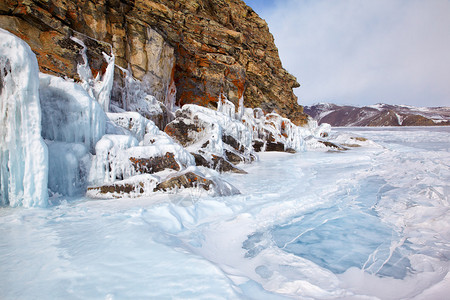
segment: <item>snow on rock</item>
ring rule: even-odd
[[[135,137],[128,135],[104,135],[100,141],[95,145],[96,154],[93,158],[89,176],[89,182],[91,185],[95,185],[114,182],[114,181],[122,179],[124,175],[129,177],[132,175],[130,169],[130,162],[124,158],[123,152],[127,149],[138,145],[139,143]]]
[[[358,136],[357,135],[340,132],[336,133],[333,133],[330,137],[330,141],[341,145],[345,147],[363,147],[378,148],[382,148],[382,146],[364,137]]]
[[[133,136],[137,138],[141,142],[143,140],[146,133],[157,134],[159,130],[152,121],[145,118],[137,112],[124,112],[120,113],[107,113],[108,118],[117,125],[126,129],[131,132]]]
[[[83,195],[87,186],[87,179],[91,162],[89,152],[84,144],[46,141],[49,151],[49,168],[48,187],[52,192],[68,196]]]
[[[39,98],[39,91],[38,64],[35,56],[27,44],[15,36],[0,28],[0,159],[0,203],[4,205],[29,207],[34,206],[46,206],[48,201],[47,181],[48,167],[48,155],[47,148],[41,136],[41,116]]]
[[[145,196],[149,196],[153,193],[156,186],[159,180],[159,178],[149,174],[142,174],[127,179],[104,185],[97,187],[89,187],[87,191],[86,195],[91,198],[103,199],[118,198],[126,197],[129,198],[133,198]]]
[[[40,100],[42,112],[42,135],[45,139],[71,143],[83,143],[92,152],[94,152],[95,145],[100,138],[105,134],[107,118],[100,105],[90,97],[86,91],[79,85],[71,81],[68,81],[58,77],[41,73],[39,74],[40,90]]]
[[[210,169],[192,166],[181,172],[169,177],[160,183],[155,187],[155,191],[173,192],[177,193],[185,189],[194,189],[206,191],[208,195],[215,196],[227,196],[240,194],[239,190],[229,183],[220,178],[218,173]]]
[[[114,94],[116,94],[116,98],[120,96],[120,100],[113,101],[111,105],[111,111],[118,113],[126,111],[132,111],[140,113],[144,117],[152,121],[161,129],[174,118],[171,110],[173,106],[173,95],[171,96],[172,102],[166,102],[170,106],[167,107],[153,96],[148,94],[148,89],[143,82],[133,78],[128,70],[118,67],[124,75],[123,78],[117,79],[123,81],[121,85],[116,84]]]
[[[253,161],[256,157],[252,145],[252,134],[244,124],[237,118],[234,110],[234,106],[231,102],[227,101],[220,105],[217,111],[208,108],[190,104],[184,106],[176,112],[176,119],[166,126],[165,131],[174,138],[191,152],[201,156],[209,163],[205,164],[214,168],[218,165],[213,161],[217,157],[221,157],[225,159],[223,165],[229,165],[233,159],[235,163]],[[196,160],[198,165],[199,159]]]

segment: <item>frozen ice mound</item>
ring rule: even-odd
[[[40,99],[42,114],[42,135],[44,139],[72,143],[83,143],[92,152],[94,152],[95,145],[105,133],[107,118],[99,103],[89,96],[87,92],[79,85],[74,82],[50,75],[39,73],[40,89]]]
[[[119,113],[107,113],[108,118],[116,125],[124,128],[129,131],[132,135],[141,142],[146,134],[150,134],[159,135],[159,128],[151,121],[141,115],[137,112],[123,112]]]
[[[46,141],[49,151],[49,170],[48,187],[51,191],[62,195],[73,196],[84,194],[87,186],[87,179],[89,172],[91,161],[91,159],[88,148],[83,144],[79,143],[68,143],[62,142]]]
[[[48,198],[47,186],[48,162],[47,148],[41,136],[41,115],[39,99],[39,90],[38,65],[35,55],[26,43],[3,29],[0,29],[0,88],[0,203],[4,205],[29,207],[34,206],[46,206]]]

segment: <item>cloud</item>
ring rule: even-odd
[[[325,101],[350,104],[373,104],[379,102],[405,104],[421,106],[441,106],[450,104],[450,17],[450,0],[382,0],[372,1],[350,0],[284,0],[254,9],[267,21],[276,41],[284,67],[297,77],[302,86],[296,90],[300,104],[306,105]]]

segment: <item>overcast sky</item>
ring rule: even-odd
[[[450,106],[450,0],[243,0],[250,6],[268,23],[278,48],[283,65],[288,71],[297,77],[301,87],[295,90],[301,105],[309,105],[319,102],[332,102],[340,104],[362,105],[379,103],[404,104],[419,106]]]

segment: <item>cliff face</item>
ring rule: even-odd
[[[145,83],[146,88],[162,102],[169,102],[170,98],[176,97],[176,104],[181,105],[191,103],[212,107],[216,106],[217,100],[222,93],[238,107],[240,97],[244,97],[244,105],[250,107],[260,107],[267,112],[275,110],[300,125],[307,121],[292,89],[299,86],[295,78],[283,69],[274,40],[265,21],[241,0],[90,0],[31,0],[27,1],[7,0],[0,3],[0,26],[26,40],[37,56],[41,71],[77,79],[76,65],[82,61],[80,53],[82,47],[70,37],[75,37],[83,41],[88,49],[87,53],[94,76],[104,71],[107,65],[101,52],[115,53],[117,66],[130,70],[133,76]],[[116,81],[120,86],[122,71],[116,68]],[[122,97],[116,93],[115,98]]]

